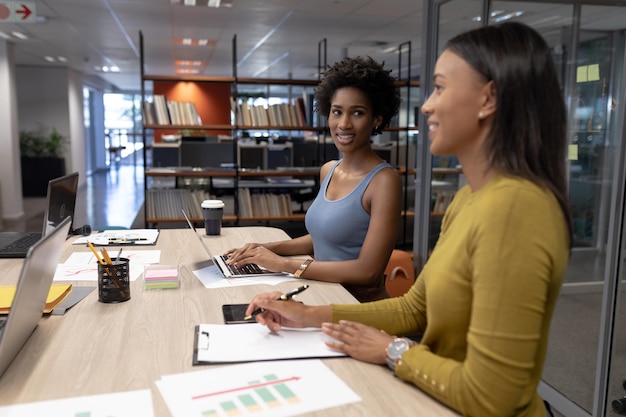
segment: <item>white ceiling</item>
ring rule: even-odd
[[[140,52],[139,31],[144,35],[145,73],[149,75],[175,75],[175,60],[200,60],[204,62],[200,75],[217,76],[233,76],[233,39],[236,35],[237,57],[237,76],[245,77],[316,79],[318,64],[318,50],[324,39],[327,52],[327,63],[331,64],[345,55],[369,55],[398,71],[398,54],[387,50],[406,42],[411,42],[411,74],[418,75],[419,69],[423,0],[233,0],[230,8],[187,7],[169,2],[173,0],[27,0],[36,6],[37,22],[20,24],[0,22],[0,31],[7,33],[17,30],[28,35],[30,40],[11,39],[15,44],[15,61],[18,66],[67,66],[88,74],[97,74],[121,90],[138,90],[140,85]],[[531,24],[555,42],[562,36],[561,28],[571,23],[572,6],[545,2],[494,1],[492,10],[526,11],[518,20]],[[479,25],[471,19],[481,13],[481,0],[454,0],[442,7],[441,17],[443,37]],[[626,29],[626,7],[618,7],[583,7],[583,28],[588,29]],[[209,39],[209,46],[181,46],[175,44],[175,39],[185,37]],[[121,71],[116,74],[101,74],[94,67],[117,66]],[[44,60],[45,55],[67,57],[68,63],[49,63]],[[407,55],[403,53],[403,65],[407,64]],[[626,1],[610,2],[626,6]]]

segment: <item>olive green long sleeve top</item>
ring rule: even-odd
[[[543,401],[536,392],[546,355],[550,322],[569,259],[569,236],[563,214],[555,197],[551,192],[523,179],[495,175],[481,190],[473,192],[466,186],[459,191],[445,214],[439,239],[429,259],[412,288],[402,297],[355,305],[333,305],[332,321],[344,319],[365,323],[397,335],[423,333],[421,342],[404,353],[396,368],[397,376],[408,381],[463,415],[481,417],[498,416],[533,417],[546,415]]]

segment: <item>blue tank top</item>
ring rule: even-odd
[[[338,160],[334,165],[320,186],[320,190],[307,212],[305,218],[305,226],[312,238],[315,259],[319,261],[331,261],[357,259],[369,226],[370,216],[362,206],[362,197],[367,187],[376,173],[385,168],[393,168],[387,163],[381,163],[371,170],[349,194],[338,200],[330,200],[326,198],[326,192],[334,171],[341,160]]]

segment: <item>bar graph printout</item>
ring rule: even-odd
[[[286,417],[360,401],[361,399],[339,378],[318,359],[310,360],[270,361],[241,364],[179,374],[164,376],[156,384],[173,417]]]
[[[151,390],[141,390],[90,396],[68,398],[64,399],[29,403],[20,404],[0,407],[0,417],[26,417],[43,416],[66,417],[154,417]]]

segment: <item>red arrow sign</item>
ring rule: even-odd
[[[34,1],[6,1],[0,0],[0,23],[9,23],[13,22],[26,23],[36,23],[36,5]]]
[[[23,14],[22,19],[23,20],[27,19],[30,14],[32,13],[30,9],[24,4],[21,4],[21,9],[16,10],[15,13],[22,14]]]

